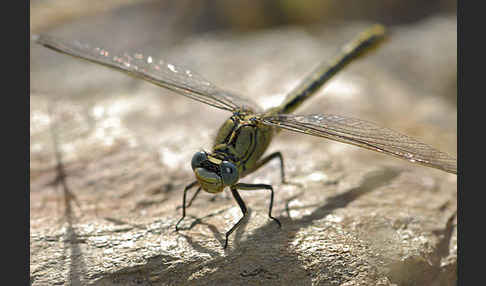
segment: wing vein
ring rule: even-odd
[[[456,160],[444,152],[439,151],[428,145],[410,137],[393,130],[379,126],[367,121],[352,118],[339,115],[323,114],[304,115],[280,114],[262,118],[263,123],[292,131],[330,139],[390,155],[406,160],[410,162],[420,164],[439,169],[452,173],[457,173]]]

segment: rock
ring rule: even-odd
[[[181,214],[182,189],[194,179],[190,164],[192,154],[201,148],[210,149],[213,134],[229,114],[106,69],[32,45],[30,115],[31,133],[30,160],[30,277],[32,285],[435,285],[455,285],[457,277],[456,176],[358,148],[314,137],[284,132],[277,137],[269,151],[282,150],[287,178],[295,185],[280,185],[278,162],[272,162],[242,181],[272,184],[276,192],[273,213],[282,223],[281,229],[267,217],[269,197],[265,191],[240,192],[250,211],[250,216],[230,238],[228,249],[224,250],[224,233],[241,217],[241,211],[229,194],[215,195],[201,193],[189,209],[181,231],[175,233],[174,228]],[[395,27],[389,41],[368,57],[350,66],[295,113],[333,113],[347,115],[372,121],[414,137],[454,156],[456,147],[456,103],[441,95],[454,79],[456,51],[444,45],[455,45],[456,35],[450,29],[456,17],[430,19],[411,26]],[[175,48],[157,55],[183,62],[216,84],[253,98],[267,107],[276,104],[318,62],[331,56],[336,49],[369,24],[357,23],[344,27],[329,28],[312,35],[296,28],[269,30],[247,35],[210,34],[188,39]],[[76,39],[76,30],[71,26],[70,38]],[[436,51],[423,56],[424,49]],[[68,34],[69,28],[63,28],[62,34]],[[444,82],[444,91],[437,83]]]

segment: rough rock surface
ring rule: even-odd
[[[182,189],[194,178],[189,165],[192,154],[201,148],[210,149],[212,136],[228,114],[118,73],[64,56],[33,45],[31,49],[30,146],[30,278],[33,285],[455,285],[457,260],[456,197],[456,176],[351,146],[303,135],[281,132],[268,151],[281,150],[284,154],[287,179],[300,185],[280,185],[278,163],[272,162],[243,181],[272,183],[276,191],[273,214],[283,223],[281,229],[267,217],[268,195],[265,191],[240,192],[250,210],[249,219],[231,236],[228,248],[223,250],[224,234],[242,214],[229,193],[214,195],[202,193],[190,208],[182,231],[175,232],[174,227],[181,214]],[[393,28],[391,40],[368,57],[350,66],[295,113],[304,114],[322,112],[341,114],[365,119],[402,132],[456,156],[456,100],[450,100],[456,76],[456,18],[435,18],[410,26]],[[154,55],[183,62],[216,84],[251,97],[265,106],[276,105],[316,62],[330,57],[338,47],[364,28],[367,24],[352,24],[312,34],[296,29],[269,30],[245,36],[213,34],[188,39],[174,49]],[[75,39],[77,29],[70,25],[52,33]]]

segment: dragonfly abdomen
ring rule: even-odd
[[[383,26],[379,25],[376,25],[360,34],[360,35],[357,39],[344,46],[336,56],[330,61],[321,63],[296,87],[292,90],[282,104],[275,109],[276,113],[290,114],[294,111],[306,100],[316,94],[316,91],[322,87],[326,83],[337,73],[354,60],[361,57],[368,52],[376,48],[385,38],[385,30]]]

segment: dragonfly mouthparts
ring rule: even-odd
[[[219,176],[221,176],[221,172],[220,167],[219,165],[208,160],[203,162],[202,162],[200,167],[205,169],[211,172],[215,173]]]

